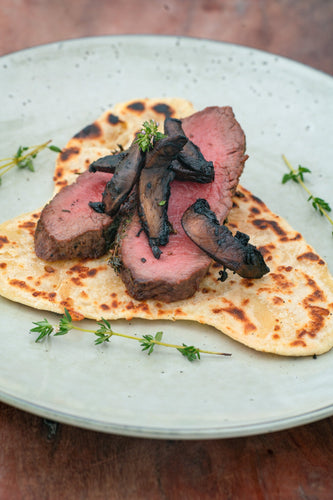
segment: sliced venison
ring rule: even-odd
[[[89,200],[99,200],[105,188],[105,184],[110,178],[110,174],[98,172],[94,173],[88,171],[78,176],[77,182],[63,188],[43,209],[35,231],[35,251],[38,257],[48,261],[76,258],[97,258],[104,254],[109,247],[115,235],[117,228],[116,221],[108,215],[98,213],[89,206]]]
[[[146,233],[140,232],[140,219],[135,213],[120,239],[120,255],[122,262],[120,274],[129,292],[134,298],[141,300],[153,298],[167,302],[188,298],[194,294],[208,269],[212,259],[190,240],[181,225],[181,218],[186,209],[199,198],[204,198],[210,201],[211,208],[220,222],[224,221],[232,206],[232,197],[234,193],[246,159],[245,150],[245,136],[230,107],[209,107],[182,120],[182,126],[185,134],[200,150],[206,160],[213,162],[215,173],[213,182],[205,184],[194,182],[172,181],[168,209],[168,218],[173,230],[167,245],[158,259],[153,256]]]

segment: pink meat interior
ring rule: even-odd
[[[181,218],[186,209],[199,198],[203,198],[207,200],[220,221],[224,220],[231,208],[232,204],[231,193],[236,187],[243,168],[244,159],[243,155],[245,139],[243,132],[235,120],[232,109],[228,107],[222,108],[210,107],[183,120],[183,128],[185,133],[201,150],[206,160],[213,161],[215,170],[215,178],[212,183],[204,184],[174,180],[171,185],[171,195],[169,200],[168,213],[169,220],[176,234],[170,234],[169,243],[161,249],[163,253],[159,259],[155,259],[149,246],[147,236],[142,232],[137,236],[141,227],[138,217],[134,218],[122,243],[122,259],[125,266],[135,270],[136,279],[148,280],[159,279],[173,283],[180,281],[201,268],[209,265],[210,258],[205,254],[187,237],[181,225]]]
[[[84,232],[101,228],[110,224],[110,216],[98,213],[89,206],[89,201],[95,202],[101,201],[103,192],[108,181],[112,177],[110,174],[101,172],[91,173],[88,171],[79,176],[77,181],[73,184],[64,188],[60,191],[59,195],[54,198],[49,210],[54,212],[54,217],[47,217],[48,230],[53,236],[59,240],[63,240],[72,239]]]

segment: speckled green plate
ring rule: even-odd
[[[333,79],[327,75],[292,61],[248,48],[199,39],[146,36],[118,36],[81,39],[38,47],[5,56],[0,59],[0,158],[14,154],[20,144],[29,145],[52,139],[55,144],[63,146],[71,136],[116,102],[135,98],[172,96],[188,98],[199,109],[207,105],[231,105],[247,136],[249,159],[241,183],[254,192],[302,233],[333,269],[332,229],[326,220],[314,211],[300,188],[294,184],[281,185],[281,177],[287,171],[280,157],[283,152],[294,165],[302,164],[313,170],[308,183],[316,195],[332,202],[333,170],[330,163],[333,126]],[[116,338],[108,345],[95,347],[91,335],[75,332],[37,345],[29,331],[33,322],[46,317],[53,323],[58,318],[0,298],[0,399],[9,404],[51,419],[91,429],[126,435],[165,438],[209,438],[239,436],[278,430],[333,415],[333,351],[317,358],[284,358],[255,352],[218,333],[212,328],[185,322],[118,321],[114,327],[122,331],[141,334],[163,330],[168,341],[189,343],[208,349],[231,352],[231,358],[203,356],[200,362],[190,363],[176,352],[161,349],[147,357],[136,343]],[[0,222],[44,204],[51,195],[54,156],[45,152],[37,160],[35,173],[15,170],[6,175],[0,188]]]

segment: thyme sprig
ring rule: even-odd
[[[303,182],[304,182],[304,173],[311,173],[311,170],[306,167],[303,167],[299,164],[297,172],[293,169],[290,173],[284,174],[283,178],[282,179],[282,184],[284,184],[290,180],[292,180],[297,183],[299,183],[299,180]]]
[[[320,213],[320,215],[325,216],[333,227],[333,221],[329,214],[332,210],[328,202],[321,198],[315,197],[306,185],[304,181],[304,173],[311,173],[311,170],[306,167],[299,165],[296,171],[284,155],[282,155],[283,160],[289,169],[290,173],[284,175],[282,179],[282,183],[284,184],[290,180],[292,180],[297,183],[301,185],[304,190],[306,191],[309,196],[307,201],[311,202],[314,209]]]
[[[158,124],[154,119],[149,121],[145,121],[141,130],[137,135],[137,139],[135,141],[143,152],[147,152],[153,147],[155,142],[166,136],[164,134],[158,131]]]
[[[6,158],[0,159],[0,184],[1,186],[3,176],[14,167],[16,166],[21,169],[25,169],[26,168],[34,173],[34,160],[36,157],[42,150],[47,149],[58,153],[62,150],[56,146],[51,144],[51,139],[41,144],[33,146],[19,146],[16,152],[13,156]]]
[[[99,345],[109,342],[113,336],[134,340],[140,343],[142,351],[146,351],[149,356],[152,353],[156,345],[176,349],[191,362],[200,358],[200,354],[204,353],[208,354],[224,356],[231,356],[231,354],[200,349],[193,346],[189,346],[185,344],[179,345],[162,342],[163,331],[159,331],[154,335],[146,334],[141,337],[117,332],[113,330],[109,321],[103,318],[97,323],[99,328],[95,330],[81,328],[74,323],[68,310],[64,309],[64,314],[61,318],[58,325],[52,325],[46,318],[37,322],[32,323],[37,326],[30,329],[30,333],[38,333],[39,335],[34,342],[40,342],[51,335],[56,336],[68,334],[72,330],[77,330],[83,332],[95,334],[95,339],[94,344]]]

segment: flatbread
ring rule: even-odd
[[[234,339],[256,350],[289,356],[304,356],[324,353],[333,347],[333,279],[325,262],[297,231],[282,218],[270,211],[264,203],[240,185],[234,199],[234,206],[228,218],[228,227],[234,232],[238,230],[250,235],[250,241],[261,250],[271,271],[260,280],[248,280],[231,273],[225,283],[218,280],[221,267],[213,262],[208,274],[202,282],[198,291],[192,298],[167,304],[160,301],[137,301],[129,296],[122,281],[108,264],[109,254],[97,259],[60,261],[49,263],[37,258],[34,251],[34,232],[41,209],[15,218],[0,225],[0,294],[5,298],[39,309],[62,314],[67,307],[74,319],[89,318],[99,320],[103,318],[110,320],[140,318],[148,319],[189,320],[212,326]],[[71,181],[93,161],[121,145],[127,147],[136,131],[145,119],[153,118],[163,122],[165,115],[182,117],[194,112],[191,104],[181,99],[155,100],[145,99],[117,105],[72,139],[58,158],[55,171],[55,192]]]
[[[75,181],[78,174],[86,170],[90,163],[99,157],[110,154],[110,150],[115,152],[121,148],[125,149],[130,146],[136,132],[140,130],[144,121],[154,119],[159,125],[159,130],[163,132],[163,124],[166,117],[180,118],[188,116],[196,112],[193,106],[189,101],[178,98],[150,99],[146,98],[117,104],[111,109],[106,111],[96,120],[81,130],[71,139],[58,157],[54,175],[55,188],[54,194],[66,185]],[[83,163],[82,155],[86,155]]]

